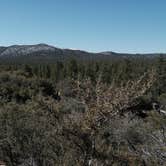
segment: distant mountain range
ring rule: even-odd
[[[152,58],[160,55],[159,53],[153,54],[135,54],[119,53],[111,52],[111,51],[96,53],[88,52],[80,50],[65,49],[61,49],[56,47],[45,44],[39,44],[35,45],[14,45],[7,47],[0,47],[0,61],[6,60],[7,61],[32,61],[37,61],[41,62],[58,60],[62,60],[70,58],[75,58],[87,60],[88,59],[104,59],[104,60],[116,58],[137,58],[141,57]],[[161,54],[165,56],[166,54]]]

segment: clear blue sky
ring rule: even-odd
[[[57,46],[63,48],[81,49],[95,52],[108,50],[112,51],[121,52],[166,52],[166,0],[0,0],[0,45],[27,44],[45,43]]]

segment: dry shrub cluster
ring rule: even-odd
[[[136,117],[131,120],[131,114],[125,111],[127,107],[137,105],[137,99],[145,94],[151,87],[155,81],[155,71],[149,71],[137,80],[128,82],[118,87],[114,83],[110,86],[101,82],[99,78],[96,84],[89,79],[83,80],[72,80],[61,83],[56,88],[50,83],[43,81],[36,85],[35,79],[27,84],[27,80],[23,78],[25,86],[29,88],[29,100],[22,104],[10,102],[6,104],[2,104],[0,110],[0,132],[4,134],[0,134],[0,158],[6,160],[8,165],[15,166],[21,165],[28,166],[28,164],[35,166],[69,166],[73,165],[84,166],[110,166],[127,165],[131,166],[150,165],[163,165],[166,163],[165,158],[165,131],[165,118],[157,113],[155,115],[150,114],[147,119],[140,119]],[[56,97],[60,91],[60,100]],[[120,116],[123,112],[124,116]]]

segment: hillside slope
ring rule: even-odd
[[[161,55],[157,53],[155,54],[135,54],[119,53],[107,51],[105,52],[95,53],[78,50],[64,49],[56,48],[56,47],[45,44],[38,44],[36,45],[14,45],[7,47],[0,47],[0,61],[13,62],[53,62],[57,60],[65,60],[69,58],[76,58],[82,60],[106,60],[124,58],[138,58],[143,57],[147,58],[151,58]],[[166,54],[162,54],[165,55],[166,55]]]

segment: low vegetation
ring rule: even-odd
[[[166,116],[160,112],[160,109],[165,110],[166,104],[166,62],[164,57],[149,60],[148,62],[144,59],[124,59],[116,61],[103,62],[93,61],[87,61],[81,62],[73,59],[71,60],[49,64],[0,64],[0,160],[5,161],[8,166],[62,166],[111,166],[120,166],[124,165],[129,166],[154,166],[166,164]],[[154,102],[158,104],[159,110],[153,107]]]

